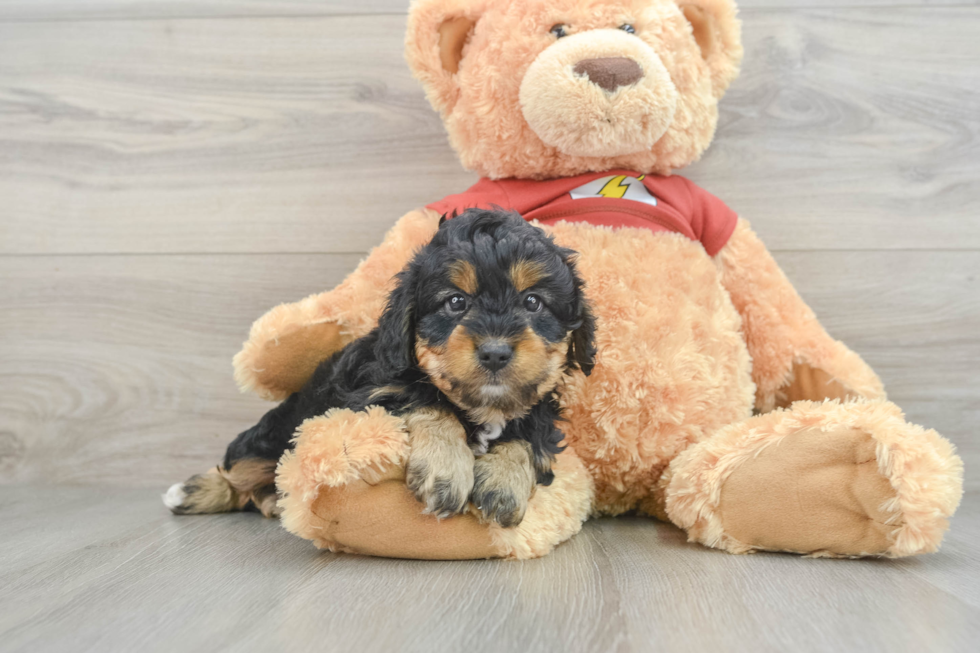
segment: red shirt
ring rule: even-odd
[[[443,214],[450,214],[470,208],[490,208],[494,206],[520,213],[525,219],[550,224],[560,221],[583,222],[599,226],[644,228],[652,230],[679,233],[701,243],[709,255],[714,256],[724,247],[734,230],[738,216],[721,201],[683,177],[646,175],[620,170],[599,173],[589,173],[572,177],[541,181],[517,179],[492,180],[484,178],[463,193],[449,196],[426,207]]]

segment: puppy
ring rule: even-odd
[[[408,486],[428,512],[443,517],[464,511],[470,499],[485,518],[509,527],[520,524],[535,483],[551,484],[553,456],[562,450],[558,387],[564,375],[576,368],[589,375],[595,362],[594,321],[573,261],[574,254],[514,213],[473,209],[443,222],[435,236],[402,271],[376,328],[319,365],[307,384],[238,437],[229,446],[222,466],[170,488],[163,501],[176,514],[213,513],[253,507],[270,517],[277,513],[274,477],[277,460],[290,447],[302,422],[340,406],[358,411],[375,404],[404,419],[411,445],[406,474]]]

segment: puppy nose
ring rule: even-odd
[[[576,75],[585,76],[593,83],[605,90],[611,92],[622,86],[626,86],[635,83],[643,77],[643,70],[636,61],[625,57],[608,57],[604,58],[585,59],[578,62],[573,69]]]
[[[480,345],[477,351],[479,362],[483,367],[492,372],[496,372],[507,366],[513,357],[513,349],[509,344],[498,341],[491,341]]]

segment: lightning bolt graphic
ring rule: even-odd
[[[607,198],[613,198],[622,199],[629,188],[629,184],[622,183],[628,178],[624,175],[620,175],[612,178],[597,194]]]

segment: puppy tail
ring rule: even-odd
[[[162,497],[164,504],[176,515],[211,514],[238,511],[253,506],[267,517],[278,517],[277,497],[274,484],[275,461],[247,459],[235,463],[227,470],[219,466],[206,473],[193,476],[184,482],[172,485]]]

